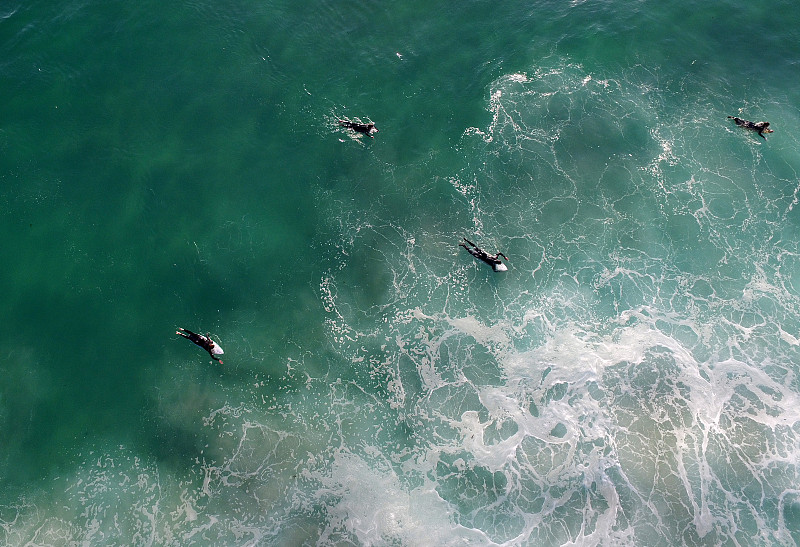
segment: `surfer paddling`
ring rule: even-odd
[[[736,124],[741,127],[758,132],[759,136],[766,140],[764,133],[773,133],[773,130],[768,128],[770,124],[769,122],[753,122],[736,117],[732,116],[728,116],[729,119],[733,119]]]
[[[468,245],[460,242],[459,246],[463,247],[474,257],[490,265],[495,272],[507,271],[507,265],[503,264],[499,257],[503,257],[506,261],[510,260],[502,253],[498,252],[494,255],[490,255],[465,238],[463,238]]]
[[[339,125],[346,128],[351,129],[357,132],[362,133],[370,137],[370,138],[374,138],[373,134],[378,132],[378,129],[376,128],[374,123],[366,123],[355,122],[348,120],[342,120],[338,120]]]
[[[180,328],[175,333],[191,341],[198,346],[206,350],[210,354],[211,358],[217,361],[221,364],[224,364],[218,356],[224,353],[221,347],[210,338],[210,334],[203,335],[197,334],[182,328]]]

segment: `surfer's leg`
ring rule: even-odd
[[[478,251],[474,248],[469,247],[462,243],[458,245],[462,247],[468,252],[468,253],[474,257],[479,258],[479,256]]]
[[[176,334],[178,334],[198,345],[203,345],[202,343],[203,337],[193,332],[186,329],[180,328],[180,331],[176,331]]]

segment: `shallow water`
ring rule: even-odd
[[[800,9],[788,1],[769,5],[589,2],[474,3],[456,8],[419,3],[263,3],[97,4],[82,1],[1,6],[0,199],[7,264],[0,275],[6,324],[0,372],[0,541],[13,545],[455,545],[792,545],[800,541],[798,478],[800,311],[797,109],[795,74]],[[509,255],[509,272],[497,275],[456,246],[462,237]],[[178,326],[212,334],[225,349],[224,366],[173,333]],[[349,133],[336,124],[343,117],[370,119],[381,129],[374,140]],[[727,114],[773,122],[768,141],[728,123]]]

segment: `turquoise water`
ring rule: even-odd
[[[800,7],[793,3],[470,2],[452,6],[418,2],[94,2],[12,2],[0,4],[0,234],[5,252],[0,405],[0,544],[19,545],[792,545],[800,543],[800,143],[798,136]],[[509,272],[496,275],[457,246],[462,236],[510,256]],[[212,334],[225,349],[224,366],[173,333],[178,326]],[[341,117],[372,119],[380,131],[373,140],[338,128]],[[727,115],[772,122],[767,141],[732,124]]]

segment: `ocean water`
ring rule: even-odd
[[[7,545],[437,545],[797,545],[800,540],[800,96],[800,6],[792,2],[469,1],[465,3],[345,1],[123,2],[8,0],[0,4],[0,230],[4,250],[0,384],[0,543]],[[509,256],[509,271],[497,275],[457,246],[462,237]],[[173,333],[178,326],[213,335],[225,349],[224,366]],[[341,117],[374,121],[380,131],[372,140],[337,127]],[[733,125],[728,114],[773,124],[767,139]]]

